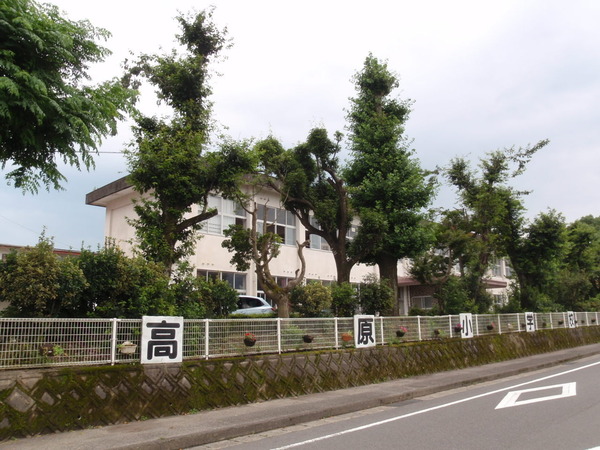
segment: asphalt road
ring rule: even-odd
[[[254,435],[246,436],[193,448],[201,449],[231,448],[249,450],[300,448],[306,449],[431,449],[589,449],[600,445],[600,355],[543,370],[427,396],[416,399]]]

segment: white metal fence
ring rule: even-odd
[[[57,366],[91,365],[140,362],[141,319],[38,319],[0,318],[0,369]],[[281,319],[275,318],[185,320],[183,358],[188,360],[262,353],[278,353],[311,349],[336,349],[354,344],[344,340],[344,334],[353,332],[353,318],[341,318]],[[375,323],[377,345],[407,341],[416,341],[448,337],[460,337],[460,332],[455,330],[460,316],[415,316],[377,317]],[[474,335],[516,332],[525,331],[525,314],[473,315]],[[567,313],[535,313],[536,329],[568,327]],[[597,312],[575,312],[576,326],[596,326],[599,318]],[[255,346],[244,345],[244,337],[248,332],[256,337]],[[123,344],[128,342],[135,344],[129,351]],[[398,336],[396,331],[404,331],[404,336]]]

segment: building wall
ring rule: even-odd
[[[133,255],[133,244],[135,240],[135,229],[127,222],[136,216],[133,206],[133,200],[138,195],[130,188],[114,195],[104,198],[99,206],[104,206],[106,210],[104,231],[105,237],[111,240],[128,255]],[[230,264],[231,254],[225,249],[221,245],[225,238],[222,234],[208,231],[209,226],[205,225],[205,229],[197,244],[195,253],[190,259],[190,263],[199,271],[205,271],[231,274],[237,272],[234,266]],[[336,271],[335,262],[331,251],[318,249],[305,248],[303,252],[306,263],[305,279],[310,280],[317,280],[328,283],[336,280]],[[270,264],[273,275],[283,278],[294,278],[296,273],[301,267],[296,245],[282,245],[280,255]],[[281,208],[277,194],[273,192],[263,190],[254,197],[257,204],[275,208]],[[351,272],[351,282],[359,284],[367,274],[379,275],[376,266],[356,265]],[[252,266],[249,271],[245,273],[245,289],[240,291],[250,295],[258,294],[256,275]],[[306,230],[297,219],[294,242],[304,242],[306,234]],[[246,224],[250,224],[251,216],[246,214]]]
[[[221,231],[225,228],[226,219],[222,220],[220,232],[217,224],[205,224],[201,239],[197,243],[195,255],[190,258],[190,262],[202,276],[216,276],[229,279],[243,277],[245,283],[236,286],[239,291],[251,295],[258,295],[256,275],[252,266],[245,274],[237,273],[234,266],[230,264],[231,254],[221,246],[224,238]],[[138,196],[130,187],[105,195],[89,204],[106,207],[105,226],[105,237],[111,240],[128,254],[132,254],[132,245],[135,241],[135,230],[127,221],[136,217],[132,200]],[[306,262],[305,279],[330,283],[336,280],[336,271],[335,262],[331,251],[318,248],[304,248],[304,255]],[[282,245],[280,255],[271,264],[271,272],[285,282],[285,278],[295,278],[295,272],[301,268],[296,245]],[[407,313],[413,305],[431,304],[429,297],[433,294],[432,288],[427,286],[417,286],[413,285],[399,287],[400,312]],[[271,208],[281,208],[278,193],[264,188],[255,193],[253,197],[256,203]],[[377,266],[356,265],[351,272],[351,283],[360,283],[367,274],[378,276]],[[495,280],[506,282],[509,268],[505,260],[498,260],[491,268],[490,277]],[[246,218],[246,226],[250,225],[251,215],[244,213],[240,215],[232,210],[236,209],[230,204],[219,203],[219,214],[224,215],[229,210],[229,220]],[[296,218],[296,226],[294,236],[286,236],[291,242],[303,242],[306,238],[306,230]],[[398,276],[402,278],[409,277],[410,260],[403,260],[398,263]],[[498,301],[507,298],[505,286],[491,291]],[[107,191],[105,186],[101,191]]]

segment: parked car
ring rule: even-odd
[[[271,314],[275,312],[275,309],[264,299],[260,297],[254,296],[244,295],[240,295],[237,303],[238,309],[232,312],[232,314],[250,315],[267,314]]]

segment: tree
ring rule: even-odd
[[[460,312],[468,312],[473,310],[474,303],[470,300],[466,285],[466,276],[467,268],[476,256],[472,236],[466,223],[463,211],[453,210],[448,210],[442,212],[438,223],[433,224],[434,236],[434,243],[429,250],[413,258],[410,270],[411,275],[421,283],[435,288],[434,296],[437,300],[436,312],[440,314],[454,314]]]
[[[381,277],[389,282],[396,300],[397,296],[397,264],[399,259],[417,255],[429,246],[430,236],[423,211],[430,203],[434,194],[434,183],[426,179],[426,174],[413,157],[413,151],[407,148],[407,142],[403,136],[404,124],[408,117],[411,102],[399,100],[391,97],[393,90],[398,87],[398,77],[389,71],[386,64],[369,55],[366,59],[362,70],[354,77],[358,97],[351,100],[352,104],[348,115],[352,160],[345,175],[348,185],[351,189],[352,203],[360,218],[363,236],[373,236],[369,243],[361,247],[368,251],[361,261],[378,265]]]
[[[263,290],[268,298],[273,301],[277,308],[278,316],[284,318],[289,317],[290,309],[290,296],[293,289],[303,281],[306,267],[306,263],[303,254],[303,249],[308,245],[308,241],[301,243],[296,243],[298,255],[302,267],[296,271],[295,277],[284,286],[278,284],[275,276],[271,273],[270,262],[279,255],[282,239],[275,231],[274,223],[269,222],[267,206],[249,202],[244,208],[251,216],[251,228],[245,228],[239,225],[232,225],[224,234],[229,238],[222,242],[222,246],[233,253],[231,261],[238,271],[248,271],[253,263],[259,287]],[[261,223],[260,229],[258,223],[259,219]]]
[[[12,169],[5,177],[17,187],[36,193],[40,184],[58,189],[65,178],[58,169],[58,159],[79,169],[93,167],[93,155],[102,139],[116,133],[117,123],[125,114],[133,111],[136,92],[123,86],[117,79],[94,86],[83,84],[89,79],[88,70],[90,64],[101,62],[110,54],[109,50],[99,45],[97,41],[106,39],[110,34],[105,30],[95,27],[88,21],[71,21],[55,6],[38,4],[31,0],[0,1],[0,163],[4,169],[7,165]]]
[[[538,215],[529,226],[524,229],[520,236],[516,237],[509,243],[508,250],[512,268],[515,273],[518,284],[517,291],[521,307],[527,311],[549,311],[556,310],[557,303],[553,302],[555,290],[559,288],[558,283],[558,277],[564,262],[567,240],[567,231],[564,219],[561,215],[554,211]],[[558,301],[564,302],[564,298]]]
[[[224,142],[219,152],[206,152],[209,144],[211,102],[207,101],[210,94],[208,64],[226,45],[225,32],[218,31],[211,21],[211,13],[203,12],[191,17],[178,16],[183,33],[177,38],[187,51],[182,57],[175,51],[165,56],[142,56],[129,69],[126,79],[135,86],[140,82],[139,76],[147,80],[157,88],[158,98],[173,109],[172,120],[167,120],[137,115],[134,130],[135,139],[128,153],[130,173],[129,180],[137,191],[146,196],[134,205],[138,217],[130,222],[135,226],[140,248],[145,257],[163,264],[167,273],[171,273],[173,265],[193,253],[198,231],[204,221],[217,214],[217,210],[208,207],[208,196],[212,193],[221,193],[225,198],[240,194],[238,188],[242,175],[253,169],[254,163],[246,143]]]
[[[349,237],[353,227],[352,223],[354,212],[350,205],[350,195],[341,173],[339,157],[341,134],[335,133],[335,142],[328,138],[326,129],[316,128],[311,130],[306,141],[290,150],[285,150],[275,138],[270,137],[258,143],[255,147],[259,155],[262,173],[261,182],[270,187],[280,194],[283,206],[295,215],[305,228],[308,235],[317,236],[323,239],[331,250],[336,264],[338,283],[349,282],[351,270],[363,254],[355,244],[352,250],[353,242],[362,242],[361,237],[355,241]],[[365,243],[360,248],[365,249],[371,246]]]
[[[586,216],[574,222],[567,227],[565,235],[564,257],[557,281],[552,291],[554,302],[561,305],[564,309],[569,310],[581,311],[590,308],[597,309],[597,300],[600,300],[600,220],[595,219],[591,216]]]
[[[508,254],[515,270],[518,270],[513,260],[516,256],[518,244],[522,236],[525,222],[523,214],[524,209],[521,198],[527,192],[520,192],[506,184],[509,180],[523,173],[527,164],[533,155],[547,144],[548,140],[543,140],[532,146],[517,149],[511,148],[489,153],[486,158],[481,160],[479,173],[472,170],[469,163],[463,158],[454,158],[444,172],[448,180],[458,191],[462,209],[455,213],[461,216],[460,229],[470,237],[464,241],[461,274],[469,296],[475,303],[475,312],[483,313],[489,310],[492,300],[485,290],[484,279],[492,258]]]

